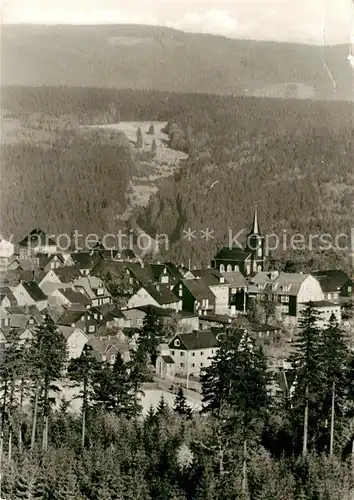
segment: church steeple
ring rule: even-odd
[[[254,214],[252,227],[250,235],[251,234],[258,235],[260,234],[258,220],[257,204],[256,203]]]
[[[254,274],[259,271],[262,271],[264,267],[265,252],[264,245],[264,237],[261,235],[259,226],[258,217],[258,207],[256,203],[255,207],[252,226],[247,238],[246,246],[245,250],[252,254],[251,261],[252,269],[251,273]]]

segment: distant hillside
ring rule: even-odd
[[[167,28],[128,25],[106,26],[52,26],[21,25],[21,26],[2,26],[2,85],[59,85],[167,90],[176,92],[194,92],[227,95],[243,94],[264,96],[353,100],[353,72],[347,60],[347,46],[326,47],[322,53],[322,47],[301,45],[237,40],[212,35],[190,34]],[[322,58],[324,54],[327,65],[337,84],[336,94]]]

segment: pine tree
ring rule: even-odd
[[[33,413],[31,449],[33,449],[35,441],[38,408],[40,403],[40,397],[42,394],[43,426],[43,435],[42,446],[44,453],[47,449],[48,441],[48,430],[50,407],[53,402],[49,396],[50,390],[58,390],[55,382],[61,379],[66,360],[66,340],[62,334],[55,325],[50,317],[46,316],[44,323],[37,327],[33,339],[29,348],[29,360],[35,380],[35,393]]]
[[[94,372],[92,384],[93,393],[92,397],[96,407],[102,408],[108,412],[113,412],[119,416],[131,417],[135,414],[134,393],[132,383],[130,379],[127,365],[124,362],[120,354],[118,353],[113,367],[105,363],[100,370]]]
[[[162,337],[162,324],[160,318],[153,307],[148,307],[143,323],[143,327],[140,335],[138,341],[138,347],[150,355],[152,364],[155,364],[156,358],[156,349],[161,341]]]
[[[83,448],[85,446],[86,424],[87,416],[90,406],[92,394],[92,382],[95,374],[100,368],[100,364],[91,354],[91,347],[86,344],[80,357],[71,360],[68,369],[68,375],[70,379],[74,381],[80,386],[82,385],[82,390],[79,395],[82,399],[82,433],[81,442]]]
[[[301,313],[301,317],[299,323],[300,329],[294,344],[295,351],[291,358],[295,380],[295,388],[292,400],[292,409],[295,437],[300,428],[302,428],[302,450],[304,456],[307,453],[309,436],[312,443],[316,440],[318,436],[321,412],[320,409],[323,379],[323,366],[321,356],[321,331],[318,326],[318,322],[320,315],[310,303]],[[302,423],[299,419],[301,414],[303,416]]]
[[[137,134],[136,147],[137,149],[141,149],[143,146],[143,136],[142,131],[140,125],[139,128],[137,130]]]
[[[187,416],[185,417],[191,418],[192,414],[192,409],[188,406],[182,387],[180,386],[177,393],[175,400],[174,411],[180,415]]]
[[[150,124],[150,126],[148,132],[149,135],[154,135],[155,133],[155,129],[153,124]]]
[[[151,153],[153,157],[155,157],[157,153],[157,144],[155,139],[153,139],[151,146]]]
[[[320,351],[323,375],[323,380],[322,384],[323,392],[323,418],[331,423],[329,452],[333,453],[335,418],[337,422],[337,427],[339,427],[344,416],[346,408],[348,408],[348,385],[347,387],[349,364],[349,352],[346,341],[345,335],[338,323],[334,315],[331,316],[328,326],[323,330],[322,335]]]

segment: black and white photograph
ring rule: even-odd
[[[0,14],[0,500],[354,500],[354,0],[1,0]]]

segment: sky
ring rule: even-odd
[[[228,1],[174,0],[0,0],[2,23],[77,24],[144,24],[166,26],[192,32],[218,34],[229,37],[320,44],[324,42],[328,44],[347,43],[354,38],[354,0],[232,0]]]

